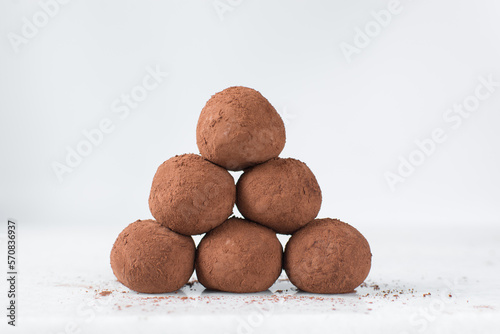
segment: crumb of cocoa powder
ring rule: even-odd
[[[102,296],[107,296],[113,293],[111,292],[113,291],[106,290],[104,290],[100,292],[99,295]]]
[[[191,281],[185,284],[191,288],[192,287],[193,287],[194,284],[199,282],[197,281],[199,280],[195,280]]]

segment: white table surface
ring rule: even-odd
[[[354,293],[342,295],[315,295],[297,291],[284,275],[265,293],[243,295],[209,292],[196,282],[175,293],[159,295],[138,294],[121,285],[113,276],[109,263],[109,251],[122,227],[33,227],[21,225],[19,232],[19,272],[18,327],[7,326],[4,314],[0,325],[1,333],[197,333],[201,332],[228,333],[432,333],[500,333],[500,228],[441,228],[377,227],[360,229],[371,244],[373,256],[372,270],[365,284]],[[1,255],[5,250],[5,233],[1,237]],[[7,291],[6,281],[2,280],[0,291]],[[3,304],[6,305],[5,293],[1,292]]]

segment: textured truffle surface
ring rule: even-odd
[[[198,147],[202,156],[218,165],[230,170],[240,170],[261,163],[278,156],[284,147],[286,139],[284,124],[280,116],[271,104],[257,91],[250,88],[237,86],[228,88],[212,96],[201,111],[196,130]]]
[[[257,292],[267,290],[278,278],[282,269],[282,257],[283,253],[281,244],[273,231],[265,227],[243,219],[231,218],[223,224],[206,234],[198,246],[196,261],[196,271],[199,282],[207,288],[213,290],[242,293]]]
[[[184,154],[170,159],[160,165],[153,179],[149,201],[150,211],[156,220],[176,232],[188,235],[192,235],[204,233],[221,224],[231,215],[235,200],[236,191],[233,177],[224,169],[195,154]]]
[[[284,260],[284,268],[291,282],[301,290],[314,293],[350,293],[365,280],[371,268],[371,254],[369,244],[362,234],[353,227],[338,220],[326,218],[327,219],[316,219],[298,231],[291,237],[286,246]]]
[[[127,227],[120,233],[113,246],[110,257],[112,270],[118,280],[127,287],[138,292],[147,293],[165,293],[177,290],[187,283],[194,270],[195,250],[195,245],[191,237],[178,234],[152,220],[138,220]]]
[[[246,170],[239,179],[237,185],[237,195],[236,204],[243,217],[271,228],[278,233],[291,234],[315,218],[320,210],[322,199],[321,190],[315,177],[309,168],[303,163],[298,160],[289,158],[285,159],[276,158]]]

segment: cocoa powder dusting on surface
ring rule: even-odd
[[[161,312],[165,314],[184,312],[191,312],[196,309],[200,311],[216,314],[221,312],[238,313],[246,310],[250,312],[257,307],[261,309],[271,309],[275,312],[286,312],[300,307],[305,312],[312,312],[316,309],[322,312],[331,311],[348,310],[360,313],[371,314],[375,313],[388,302],[406,306],[411,301],[428,297],[428,292],[420,292],[397,281],[383,284],[369,281],[365,282],[358,287],[355,292],[344,294],[314,294],[305,292],[298,289],[286,278],[279,278],[271,288],[263,292],[239,294],[206,290],[197,280],[191,280],[178,291],[164,294],[152,295],[139,293],[132,291],[124,293],[120,287],[96,290],[94,298],[102,298],[102,293],[113,301],[112,307],[116,310],[123,312]],[[488,312],[492,309],[487,305],[479,305],[473,307]],[[443,296],[448,297],[449,293],[445,290]]]

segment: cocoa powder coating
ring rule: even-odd
[[[315,218],[320,210],[322,199],[321,191],[315,176],[306,165],[298,160],[289,158],[285,159],[276,158],[246,170],[238,180],[236,205],[243,216],[248,219],[269,227],[278,233],[291,234]]]
[[[281,244],[273,231],[265,227],[243,219],[235,218],[230,218],[226,222],[206,234],[198,246],[196,260],[196,270],[199,282],[208,289],[240,293],[245,293],[265,291],[274,283],[281,273],[283,252]]]
[[[165,293],[177,290],[187,283],[194,270],[195,246],[193,239],[189,236],[185,236],[172,231],[153,220],[138,220],[127,227],[120,233],[113,246],[110,257],[112,270],[119,282],[135,291],[143,293]]]
[[[235,200],[235,187],[234,180],[228,171],[214,164],[195,154],[184,154],[170,159],[160,165],[153,179],[149,201],[150,210],[154,218],[163,225],[181,234],[190,235],[205,233],[224,222],[231,215]]]
[[[284,268],[291,282],[301,290],[313,293],[350,293],[365,280],[371,268],[371,251],[367,241],[360,232],[350,225],[335,219],[326,218],[314,220],[292,235],[285,248],[284,263]]]
[[[198,147],[202,156],[216,164],[230,170],[240,170],[261,163],[278,156],[284,147],[286,139],[284,124],[281,118],[273,106],[257,91],[250,88],[238,86],[228,88],[212,96],[201,111],[196,130]]]

